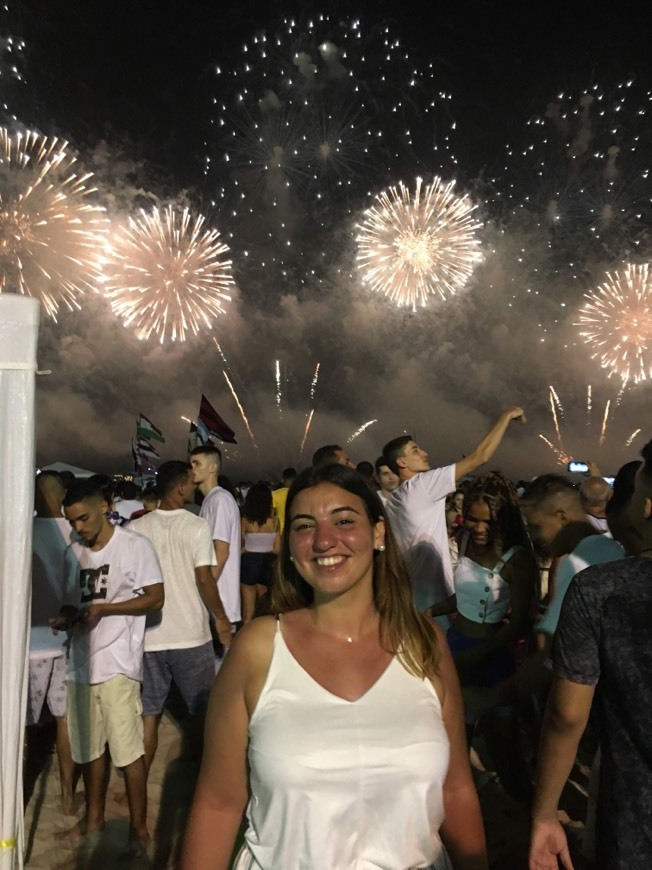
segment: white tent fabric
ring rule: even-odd
[[[81,480],[92,477],[96,472],[91,471],[71,465],[65,462],[57,461],[41,468],[42,471],[54,471],[58,472],[67,471],[71,472],[75,477]]]
[[[39,303],[34,299],[3,293],[0,297],[0,629],[1,647],[0,670],[0,870],[12,870],[23,867],[24,834],[23,819],[22,756],[26,706],[32,534],[35,443],[34,432],[34,410],[36,360],[39,314]]]

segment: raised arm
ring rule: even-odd
[[[519,407],[511,407],[504,412],[484,438],[480,441],[470,455],[456,463],[455,478],[458,480],[490,460],[500,444],[511,421],[519,419],[522,423],[526,422],[524,411]]]

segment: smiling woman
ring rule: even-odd
[[[207,725],[207,742],[187,835],[184,866],[193,870],[226,868],[250,789],[246,842],[236,861],[236,868],[312,867],[316,870],[370,866],[386,870],[451,867],[449,856],[456,870],[481,870],[487,866],[481,818],[465,746],[460,691],[449,651],[438,628],[414,608],[409,581],[377,496],[357,472],[335,464],[302,472],[289,490],[281,554],[272,591],[273,616],[254,620],[238,634],[215,683]]]

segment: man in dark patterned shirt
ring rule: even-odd
[[[605,870],[650,870],[652,862],[652,441],[643,450],[644,463],[637,474],[634,493],[620,518],[620,526],[628,526],[636,541],[631,558],[587,568],[574,578],[566,595],[551,651],[551,661],[555,676],[546,711],[539,760],[539,774],[533,810],[533,826],[529,870],[549,870],[560,866],[573,870],[565,834],[556,814],[560,794],[572,767],[591,708],[596,686],[600,687],[596,697],[601,726],[602,758],[598,802],[596,866]]]

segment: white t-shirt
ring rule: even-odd
[[[218,588],[223,605],[229,620],[233,623],[241,620],[240,581],[241,526],[239,509],[233,496],[223,488],[216,486],[204,498],[201,508],[200,516],[207,520],[211,531],[213,541],[218,540],[229,544],[229,555],[221,573],[218,583]]]
[[[140,500],[132,499],[119,499],[114,502],[114,509],[122,518],[129,520],[132,514],[137,511],[142,510],[144,506]]]
[[[605,518],[596,517],[592,515],[587,513],[586,517],[589,523],[599,532],[606,536],[611,538],[612,536],[609,530],[607,519]]]
[[[65,557],[66,591],[64,603],[85,607],[95,602],[117,603],[127,601],[141,593],[146,586],[163,582],[161,567],[151,542],[140,535],[119,527],[114,527],[113,536],[102,550],[94,551],[83,543],[75,542],[68,547]],[[70,652],[68,677],[73,682],[93,684],[101,683],[121,674],[142,682],[142,662],[146,616],[111,615],[102,617],[91,631],[80,624],[73,629]]]
[[[208,613],[197,588],[195,567],[216,565],[214,546],[208,523],[203,519],[183,509],[167,510],[158,509],[131,522],[130,529],[148,538],[152,543],[160,561],[165,585],[165,602],[160,623],[147,628],[145,635],[145,651],[193,648],[211,641]]]
[[[455,489],[455,464],[422,472],[405,481],[391,495],[386,504],[386,513],[405,559],[413,588],[415,603],[420,612],[453,594],[453,574],[449,551],[445,508],[446,496]]]

